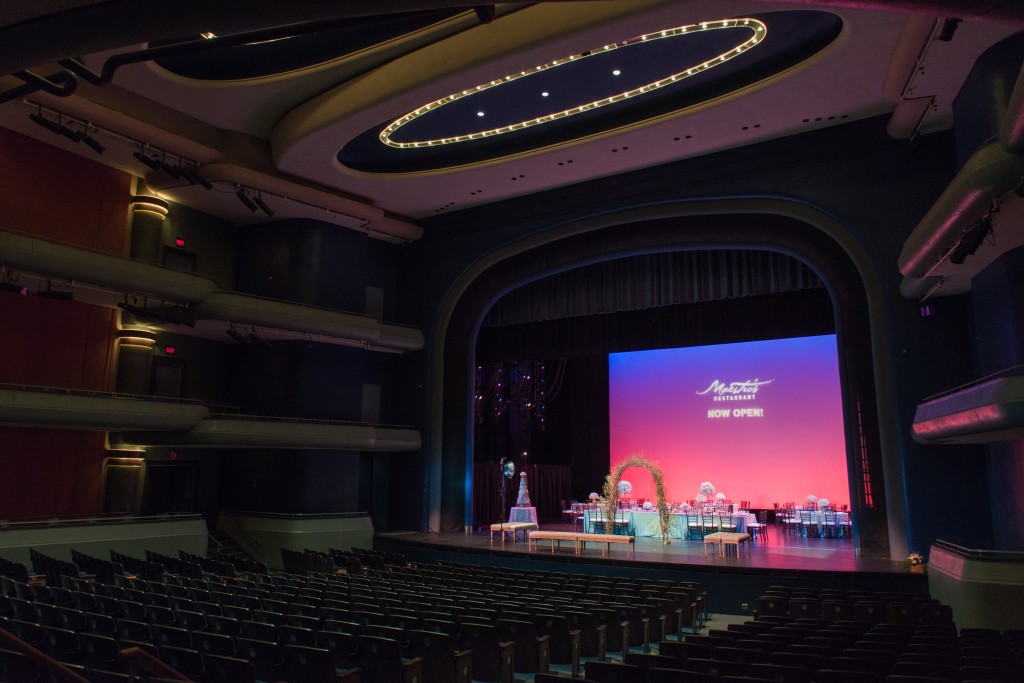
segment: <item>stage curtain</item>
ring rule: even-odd
[[[512,480],[503,477],[499,464],[491,462],[478,462],[474,464],[473,507],[473,526],[484,526],[508,520],[508,509],[516,504],[520,483],[519,466]],[[561,500],[569,501],[571,486],[571,467],[567,465],[527,464],[526,469],[531,503],[537,510],[539,520],[561,520]],[[501,505],[501,486],[505,486],[505,511]]]
[[[781,253],[752,250],[699,250],[648,254],[612,260],[566,271],[517,288],[502,297],[488,312],[483,325],[490,327],[606,314],[819,288],[824,286],[819,277],[803,262]]]

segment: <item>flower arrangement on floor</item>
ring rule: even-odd
[[[919,553],[912,552],[903,563],[904,567],[916,572],[923,572],[926,562],[924,556]]]
[[[648,460],[644,453],[634,454],[617,466],[606,478],[603,490],[603,498],[608,502],[604,510],[608,526],[614,528],[618,499],[621,492],[620,485],[622,483],[621,476],[624,471],[630,467],[643,467],[650,472],[654,483],[657,502],[657,507],[664,545],[670,543],[668,536],[668,531],[671,520],[669,508],[665,495],[664,476],[659,464]],[[633,487],[629,486],[630,492]]]

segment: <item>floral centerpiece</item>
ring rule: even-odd
[[[698,504],[702,504],[706,502],[707,501],[707,497],[705,494],[701,493],[696,496],[695,500]]]
[[[818,506],[823,508],[828,506],[830,505],[830,501],[826,498],[822,498],[817,500]]]
[[[632,486],[630,482],[625,480],[620,480],[617,485],[618,492],[619,496],[628,496],[632,490]]]
[[[726,498],[726,494],[722,493],[724,492],[720,492],[716,494],[716,500],[720,501],[724,501]]]
[[[701,483],[699,492],[705,497],[705,501],[708,496],[713,496],[715,493],[715,487],[710,481],[706,481]]]
[[[815,505],[817,501],[817,497],[812,494],[806,497],[806,502],[811,506]]]

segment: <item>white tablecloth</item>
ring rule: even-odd
[[[619,511],[617,522],[628,522],[629,534],[639,537],[661,537],[660,519],[658,512],[632,511]],[[683,539],[687,536],[687,515],[682,513],[671,513],[668,532],[670,537]],[[748,533],[747,524],[757,522],[756,515],[749,513],[737,513],[732,515],[726,515],[725,519],[736,525],[736,533]],[[587,510],[584,515],[584,531],[593,532],[592,521],[605,521],[598,511]],[[714,514],[713,521],[716,527],[720,528],[722,523],[722,517]],[[690,515],[690,520],[695,521],[699,518],[695,515]]]

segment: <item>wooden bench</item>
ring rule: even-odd
[[[747,546],[747,553],[749,556],[749,543],[751,536],[747,533],[723,532],[718,532],[704,535],[704,546],[705,556],[707,556],[707,549],[709,544],[717,544],[719,548],[719,556],[725,556],[726,545],[732,545],[736,547],[738,557],[745,543]]]
[[[525,540],[527,537],[527,532],[538,529],[538,524],[522,522],[523,523],[502,523],[490,525],[490,542],[493,543],[493,537],[496,532],[500,533],[501,537],[501,542],[504,543],[506,534],[511,534],[513,544],[517,541],[517,533],[522,531]]]
[[[560,541],[573,541],[575,545],[575,552],[578,556],[588,541],[602,543],[602,556],[606,556],[606,550],[610,552],[610,543],[626,544],[627,550],[627,558],[632,557],[635,546],[635,536],[614,534],[594,534],[564,531],[547,531],[539,530],[530,532],[528,536],[528,549],[533,550],[537,541],[542,540],[551,540],[551,553],[555,552],[556,543],[560,548]]]
[[[602,557],[606,556],[606,548],[610,553],[610,544],[614,543],[625,544],[627,548],[627,559],[630,558],[635,550],[635,536],[619,534],[579,534],[579,542],[584,549],[587,542],[597,542],[602,544]]]
[[[583,535],[577,532],[536,530],[529,532],[527,539],[529,550],[533,550],[539,540],[551,540],[551,551],[553,554],[557,543],[560,548],[560,541],[574,541],[574,549],[577,556],[580,552],[580,546],[579,537]]]

